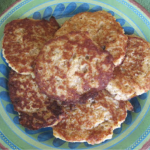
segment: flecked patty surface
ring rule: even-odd
[[[116,66],[120,65],[122,62],[124,58],[126,51],[127,40],[127,36],[124,33],[124,31],[120,24],[117,22],[116,21],[115,17],[114,17],[109,13],[105,11],[99,11],[95,12],[86,12],[80,13],[74,16],[64,23],[60,29],[55,33],[55,37],[61,36],[72,31],[88,31],[92,40],[98,44],[101,48],[106,50],[107,51],[112,55],[114,60],[113,61],[115,65]]]
[[[114,72],[113,77],[106,88],[111,94],[113,94],[115,99],[118,100],[128,100],[133,97],[139,95],[148,91],[149,89],[150,91],[150,43],[149,43],[140,37],[138,37],[134,35],[130,36],[128,36],[128,40],[127,51],[125,59],[123,62],[123,64],[118,67],[115,68]]]
[[[89,103],[80,105],[76,105],[74,109],[69,112],[69,110],[67,110],[67,115],[69,115],[65,118],[55,126],[53,128],[53,132],[54,136],[63,140],[71,142],[87,142],[90,144],[97,144],[102,142],[108,139],[112,138],[113,132],[114,129],[120,127],[121,123],[125,120],[127,114],[127,110],[132,110],[132,105],[127,101],[120,101],[114,100],[112,96],[105,90],[101,90],[103,91],[100,91],[95,99],[90,100]]]
[[[86,97],[91,97],[90,93],[92,94],[97,91],[104,89],[107,85],[112,76],[113,70],[114,70],[113,59],[111,55],[106,51],[99,50],[98,48],[89,37],[89,34],[86,32],[73,32],[51,40],[47,43],[41,51],[36,61],[35,70],[35,75],[36,81],[42,92],[52,98],[62,101],[74,103],[78,101],[83,100],[83,96]]]
[[[50,21],[44,20],[23,19],[14,20],[9,23],[5,26],[4,32],[3,47],[3,55],[11,68],[17,72],[23,74],[31,74],[33,71],[34,62],[41,49],[47,41],[53,38],[54,34],[57,30],[59,27],[58,23],[56,22],[55,18],[51,18]]]
[[[49,99],[46,95],[41,93],[35,81],[36,80],[32,78],[31,75],[23,75],[19,74],[12,70],[11,69],[9,76],[9,82],[8,84],[9,88],[9,92],[10,98],[14,107],[15,111],[19,112],[20,122],[22,125],[30,129],[38,129],[44,127],[56,125],[64,116],[63,108],[62,108],[60,104],[53,100]]]

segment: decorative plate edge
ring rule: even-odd
[[[22,1],[20,0],[18,0],[15,2],[6,9],[0,14],[0,17],[8,11],[15,5],[20,2]]]
[[[144,7],[134,0],[128,0],[129,2],[136,6],[144,13],[150,18],[150,12],[147,11]]]
[[[11,148],[16,150],[20,150],[20,148],[19,148],[10,141],[0,130],[0,139],[4,141],[3,142]],[[4,149],[2,148],[5,146],[0,143],[1,144],[0,147],[2,150],[5,150],[5,149],[8,150],[6,148]]]

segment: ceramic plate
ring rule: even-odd
[[[143,145],[149,140],[150,136],[150,99],[149,92],[141,95],[130,100],[134,108],[134,112],[128,112],[127,118],[120,128],[116,129],[114,132],[113,138],[102,143],[94,146],[87,144],[86,142],[82,143],[71,143],[60,140],[53,137],[53,133],[52,128],[46,128],[34,131],[29,130],[23,127],[19,124],[17,112],[14,111],[12,103],[10,101],[7,84],[8,80],[8,74],[10,69],[2,55],[2,51],[1,49],[0,64],[0,148],[23,149],[66,149],[64,150],[71,149],[138,149],[142,148],[143,150]],[[41,19],[43,18],[48,20],[50,16],[54,16],[60,24],[61,24],[70,17],[78,13],[86,11],[95,12],[93,11],[103,10],[107,11],[113,15],[121,25],[124,29],[126,34],[136,34],[150,42],[150,22],[148,16],[139,8],[127,0],[87,0],[75,0],[77,1],[65,0],[19,0],[0,16],[0,50],[2,46],[3,33],[5,25],[12,20],[20,18],[27,18]]]

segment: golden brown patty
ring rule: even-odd
[[[89,34],[86,32],[73,32],[49,41],[44,47],[41,51],[37,59],[35,67],[35,75],[37,83],[40,87],[41,91],[50,97],[61,101],[70,102],[74,103],[80,100],[82,94],[89,93],[93,93],[100,90],[104,89],[108,83],[112,76],[114,68],[112,56],[108,52],[99,50],[89,37]],[[83,97],[85,98],[87,95]]]
[[[118,101],[114,100],[111,96],[106,90],[103,90],[98,93],[98,96],[94,99],[89,101],[89,103],[81,105],[76,105],[74,109],[69,112],[69,110],[66,111],[68,116],[65,118],[55,126],[53,128],[53,132],[54,136],[63,140],[71,142],[83,142],[87,141],[90,144],[97,144],[102,142],[108,139],[112,138],[113,132],[114,129],[120,127],[121,123],[125,120],[127,114],[127,110],[132,110],[132,105],[127,101],[128,102],[122,101]],[[88,123],[89,120],[89,125]]]
[[[105,11],[99,11],[95,12],[88,12],[80,13],[74,16],[68,21],[65,22],[59,30],[55,33],[55,37],[61,36],[72,31],[88,31],[93,41],[94,41],[100,46],[107,51],[109,51],[112,55],[114,59],[113,63],[114,61],[115,66],[118,66],[123,61],[126,51],[127,37],[128,36],[124,35],[124,31],[118,22],[116,22],[116,19],[109,13]]]
[[[56,101],[51,101],[50,100],[49,105],[45,106],[46,107],[41,108],[35,112],[31,113],[26,112],[28,113],[23,112],[19,113],[19,121],[21,125],[27,128],[32,130],[36,130],[44,127],[51,127],[57,125],[65,116],[63,112],[63,110],[61,106],[60,107]]]
[[[33,70],[34,62],[42,47],[44,46],[45,42],[52,38],[53,38],[54,34],[59,27],[58,23],[56,22],[55,18],[51,18],[50,21],[43,20],[23,19],[14,20],[9,23],[5,26],[3,44],[3,54],[10,67],[17,72],[23,74],[31,74]]]
[[[53,100],[51,100],[45,95],[41,93],[40,92],[38,87],[34,79],[29,75],[23,75],[19,74],[12,70],[11,69],[9,76],[9,95],[15,110],[20,113],[20,123],[24,126],[30,129],[36,129],[48,126],[52,126],[58,123],[64,116],[63,112],[63,108],[57,102]]]
[[[106,89],[112,94],[113,94],[115,99],[118,100],[127,100],[137,95],[139,95],[150,90],[150,43],[139,37],[135,36],[128,36],[128,40],[127,51],[125,59],[122,65],[116,68],[115,68],[113,77],[109,83]]]
[[[8,84],[9,88],[9,92],[10,98],[14,106],[14,109],[19,112],[35,112],[40,108],[41,108],[46,105],[50,102],[49,98],[44,94],[40,93],[39,89],[35,81],[35,79],[31,79],[33,78],[29,75],[23,75],[19,74],[12,70],[11,69],[9,76],[9,82]]]

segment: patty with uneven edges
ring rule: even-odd
[[[100,50],[93,42],[90,38],[88,32],[72,32],[67,34],[51,40],[45,44],[39,55],[36,60],[35,70],[34,70],[36,82],[43,93],[52,98],[69,103],[74,103],[85,100],[86,102],[87,97],[93,97],[94,93],[105,88],[110,80],[112,76],[114,68],[113,59],[109,52]]]
[[[125,59],[123,62],[123,64],[118,67],[115,68],[113,75],[113,77],[106,88],[114,97],[117,100],[128,100],[133,97],[139,95],[148,91],[149,89],[150,91],[150,43],[149,43],[140,37],[133,35],[128,37],[127,51]]]
[[[105,11],[99,11],[95,12],[86,12],[80,13],[74,16],[64,23],[60,29],[55,33],[55,37],[61,36],[72,31],[88,31],[92,40],[96,43],[102,48],[109,52],[113,57],[115,66],[117,66],[121,64],[124,58],[126,51],[127,40],[127,36],[124,33],[124,31],[120,24],[117,22],[116,21],[115,17],[114,17],[109,13]]]
[[[35,81],[36,80],[31,77],[31,75],[23,75],[19,74],[12,70],[11,69],[9,76],[9,80],[8,84],[9,88],[9,95],[15,111],[19,112],[19,116],[20,118],[19,120],[22,125],[30,129],[38,129],[43,127],[52,126],[56,125],[64,117],[64,112],[62,107],[61,104],[53,100],[49,99],[46,95],[41,93]]]
[[[114,129],[120,127],[121,124],[125,119],[127,115],[127,110],[132,110],[133,108],[131,104],[127,101],[120,101],[114,100],[114,98],[105,90],[101,90],[103,91],[100,91],[95,99],[90,100],[89,103],[81,105],[76,105],[74,109],[75,110],[68,110],[64,112],[66,113],[67,111],[67,117],[65,118],[55,126],[53,128],[53,133],[55,137],[70,142],[87,142],[90,144],[95,145],[93,144],[98,144],[108,139],[112,138],[113,132]],[[89,120],[89,125],[88,123]]]
[[[31,130],[37,130],[41,128],[50,127],[52,127],[56,125],[64,118],[65,118],[65,117],[62,106],[60,105],[58,105],[57,101],[51,100],[47,106],[41,108],[35,112],[32,113],[28,112],[19,112],[19,121],[21,125]]]
[[[53,17],[49,20],[51,21],[43,20],[39,20],[27,19],[22,19],[14,20],[9,23],[5,26],[4,32],[3,47],[3,55],[11,68],[17,72],[21,74],[31,74],[33,71],[34,62],[41,49],[48,40],[52,39],[59,26],[54,17]]]

